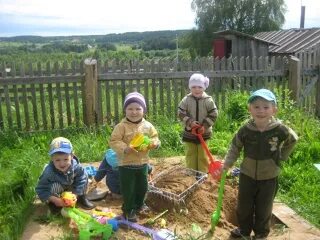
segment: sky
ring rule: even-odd
[[[168,30],[174,30],[191,29],[195,27],[195,14],[191,8],[191,0],[85,0],[0,0],[0,37],[26,35],[53,36],[88,35],[101,35],[113,33],[136,32]],[[305,19],[305,28],[316,27],[320,27],[320,0],[285,0],[287,7],[287,11],[285,15],[286,21],[282,29],[296,28],[300,28],[300,17],[301,5],[306,6]]]

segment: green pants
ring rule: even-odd
[[[208,168],[209,162],[208,157],[205,152],[201,145],[202,144],[197,144],[189,142],[185,142],[186,158],[186,166],[189,168],[206,173],[208,172]]]
[[[129,214],[132,210],[136,210],[142,207],[144,203],[145,198],[148,188],[148,179],[147,181],[148,173],[148,168],[147,164],[139,166],[119,166],[120,189],[123,199],[122,212],[123,210],[124,215]]]
[[[238,223],[242,233],[246,235],[250,235],[252,229],[257,236],[259,234],[267,236],[270,231],[270,227],[272,212],[273,201],[277,192],[278,186],[278,178],[276,178],[265,180],[255,180],[243,174],[240,174],[239,181],[238,203],[236,212],[237,212]]]

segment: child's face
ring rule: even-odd
[[[72,154],[61,153],[57,152],[59,153],[54,153],[51,157],[51,159],[55,167],[55,168],[64,173],[66,173],[71,165],[72,155]]]
[[[257,98],[257,99],[250,103],[249,106],[249,111],[256,124],[265,124],[269,123],[269,120],[276,114],[277,110],[277,109],[274,103],[266,100],[262,98]]]
[[[192,87],[191,88],[191,92],[194,97],[201,97],[204,91],[204,89],[202,87],[198,86],[194,86]]]
[[[141,105],[135,102],[133,102],[128,105],[125,110],[126,118],[133,122],[136,122],[142,119],[144,114],[143,109]]]

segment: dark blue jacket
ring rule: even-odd
[[[52,184],[58,183],[65,189],[72,189],[72,192],[78,196],[82,195],[86,192],[88,177],[83,167],[80,163],[78,159],[74,156],[72,160],[71,165],[67,172],[63,173],[56,169],[52,161],[45,167],[40,177],[37,185],[35,189],[39,197],[43,201],[47,201],[50,196],[52,195],[51,190]]]
[[[111,192],[113,193],[120,194],[120,189],[119,170],[117,169],[113,169],[108,163],[105,157],[102,162],[101,162],[96,174],[94,177],[95,181],[99,182],[100,181],[105,177],[106,177],[106,184]],[[151,173],[153,168],[152,167],[149,163],[148,166],[148,174],[150,174]]]
[[[117,169],[112,169],[112,168],[107,162],[105,157],[102,162],[101,162],[96,174],[94,177],[95,181],[99,182],[100,181],[106,176],[106,184],[111,192],[113,193],[120,194],[119,172]]]

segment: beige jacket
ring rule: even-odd
[[[112,133],[110,138],[109,145],[117,154],[118,159],[119,163],[119,166],[132,165],[140,165],[148,163],[149,161],[148,151],[141,151],[143,152],[125,154],[124,151],[129,145],[131,140],[132,140],[136,133],[142,133],[150,138],[154,145],[160,146],[160,142],[157,131],[151,123],[147,121],[143,118],[140,123],[133,123],[124,118],[120,123],[116,125]]]

